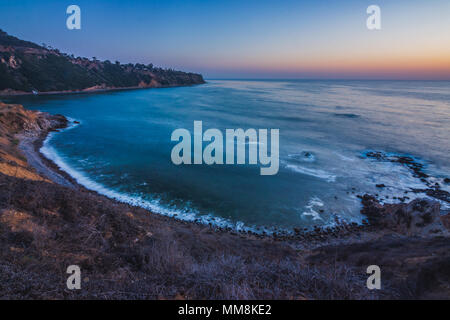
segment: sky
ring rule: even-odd
[[[306,0],[239,0],[131,0],[127,1],[109,0],[20,0],[0,0],[0,28],[12,35],[40,44],[44,43],[76,56],[91,57],[125,63],[141,63],[201,73],[208,79],[231,78],[374,79],[439,79],[450,80],[450,0]],[[81,8],[81,30],[68,30],[66,26],[67,7],[74,4]],[[368,5],[378,5],[381,10],[381,30],[369,30],[366,25]]]

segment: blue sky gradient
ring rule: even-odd
[[[370,79],[387,78],[426,79],[450,79],[450,0],[392,0],[294,1],[268,0],[228,1],[171,0],[159,1],[77,0],[73,1],[49,0],[0,0],[0,28],[14,36],[41,44],[45,43],[66,52],[81,56],[135,63],[150,63],[154,65],[204,73],[206,78],[357,78]],[[366,27],[366,8],[373,3],[381,7],[382,31],[369,31]],[[80,6],[82,13],[82,30],[68,30],[66,26],[66,7],[72,4]]]

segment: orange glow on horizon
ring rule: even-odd
[[[395,75],[402,77],[427,78],[450,79],[450,53],[427,55],[415,55],[389,54],[385,56],[378,56],[372,55],[362,56],[360,55],[354,56],[350,53],[346,56],[337,56],[299,57],[283,57],[279,58],[272,56],[268,58],[267,56],[255,57],[251,59],[236,59],[222,60],[220,67],[223,69],[240,69],[248,71],[267,73],[273,72],[284,73],[288,75],[300,74],[305,73],[325,76],[329,74],[336,76],[343,75],[366,75],[370,76]],[[210,66],[217,67],[217,64]]]

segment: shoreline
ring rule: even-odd
[[[98,191],[90,189],[81,184],[73,177],[68,173],[60,168],[55,162],[45,156],[40,150],[51,133],[68,128],[69,120],[61,115],[64,119],[64,123],[58,123],[54,126],[37,134],[31,133],[21,133],[16,136],[20,141],[18,145],[28,162],[38,173],[43,175],[55,183],[71,189],[95,194],[99,196],[104,197],[111,201],[127,205],[131,207],[137,207],[146,211],[152,215],[163,217],[175,222],[207,227],[216,232],[226,232],[232,234],[238,234],[242,236],[253,236],[259,238],[273,239],[272,235],[268,233],[259,233],[247,231],[239,231],[231,228],[215,226],[207,223],[202,223],[197,219],[193,221],[189,221],[178,218],[175,216],[170,216],[154,212],[147,208],[116,199],[100,193]],[[46,117],[52,117],[51,115],[45,114]]]
[[[43,175],[47,177],[52,181],[65,187],[68,187],[74,189],[76,188],[76,183],[74,183],[73,178],[68,175],[63,171],[59,169],[57,165],[44,156],[39,150],[42,146],[45,140],[49,133],[41,137],[36,138],[27,136],[23,136],[18,140],[20,140],[19,147],[26,157],[28,162],[38,173]]]
[[[76,179],[62,169],[53,161],[45,156],[40,150],[51,132],[59,132],[60,129],[68,129],[70,120],[62,115],[58,115],[60,122],[56,122],[53,126],[42,132],[36,135],[19,134],[18,136],[20,141],[19,146],[32,167],[45,176],[57,184],[77,190],[84,190],[106,198],[112,201],[143,209],[150,214],[164,217],[170,220],[178,222],[209,227],[214,232],[222,232],[255,238],[289,242],[304,247],[304,242],[313,241],[322,244],[351,241],[355,234],[362,239],[367,240],[378,237],[373,234],[382,231],[383,227],[378,226],[366,215],[367,219],[362,224],[352,223],[348,223],[342,220],[336,220],[335,225],[319,227],[315,226],[309,229],[294,228],[289,230],[275,228],[271,230],[267,229],[263,226],[258,226],[264,231],[260,232],[253,231],[251,226],[244,230],[237,230],[230,226],[222,227],[214,224],[208,221],[201,221],[198,217],[194,220],[187,220],[177,217],[177,215],[170,216],[165,214],[155,212],[148,208],[117,199],[88,188],[76,181]],[[412,202],[393,204],[381,204],[375,195],[365,194],[356,196],[361,199],[362,206],[361,213],[363,215],[368,212],[373,215],[373,208],[376,207],[378,212],[383,212],[387,207],[389,211],[397,210],[403,205],[407,205]],[[414,166],[413,171],[423,178],[423,174],[420,169]],[[46,117],[52,118],[52,115],[45,114]],[[395,161],[406,161],[402,158]],[[364,237],[360,237],[362,232]]]
[[[0,91],[0,97],[30,96],[34,96],[35,95],[39,96],[52,95],[62,95],[81,94],[100,93],[104,93],[116,91],[144,90],[145,89],[159,89],[181,87],[190,87],[205,84],[208,82],[204,81],[203,83],[185,84],[162,85],[158,86],[142,86],[122,87],[118,88],[112,87],[98,88],[92,89],[88,88],[80,90],[51,91],[43,92],[39,92],[36,94],[32,92],[26,92],[8,89]]]
[[[75,181],[38,151],[48,134],[67,126],[67,120],[64,116],[26,110],[21,105],[8,105],[0,103],[0,134],[9,137],[8,141],[0,139],[0,185],[6,185],[5,191],[0,194],[0,235],[0,281],[5,285],[0,295],[19,298],[96,299],[293,299],[300,297],[307,299],[363,299],[448,297],[440,282],[429,285],[428,276],[445,278],[450,255],[448,248],[450,217],[442,221],[438,214],[439,204],[427,201],[415,201],[400,205],[380,205],[377,200],[365,195],[362,200],[370,223],[360,226],[340,224],[336,228],[296,234],[290,236],[243,233],[198,223],[179,220],[114,200],[78,185]],[[365,286],[367,278],[365,267],[377,262],[394,277],[384,279],[386,288],[378,292],[368,291]],[[68,265],[79,265],[88,281],[83,283],[83,290],[67,292],[65,284],[65,271]],[[47,179],[40,171],[63,180],[66,186]],[[420,288],[413,292],[401,290],[410,285]],[[24,293],[24,285],[31,289]]]
[[[90,189],[81,184],[73,177],[68,173],[63,170],[53,161],[45,156],[40,150],[51,133],[61,130],[67,129],[69,125],[69,121],[64,115],[57,115],[60,119],[51,127],[43,131],[37,133],[21,133],[17,135],[19,141],[19,147],[29,163],[38,173],[43,175],[55,183],[74,190],[89,192],[106,198],[111,201],[142,209],[153,215],[163,217],[176,223],[185,223],[208,228],[217,233],[226,233],[243,237],[271,240],[286,242],[308,242],[321,244],[330,243],[341,240],[347,242],[353,235],[362,231],[373,232],[372,227],[367,224],[359,225],[355,223],[348,224],[342,221],[336,221],[336,225],[325,227],[318,227],[302,230],[295,228],[291,230],[274,228],[273,230],[269,230],[260,225],[262,232],[258,232],[252,231],[250,226],[247,230],[237,230],[230,226],[222,227],[207,221],[203,222],[198,218],[192,221],[186,220],[176,216],[171,216],[155,212],[145,207],[133,204],[110,197],[95,190]],[[46,117],[50,119],[55,116],[38,111]],[[303,247],[304,243],[299,246]]]

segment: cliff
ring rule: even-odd
[[[152,63],[148,65],[138,64],[122,64],[118,62],[100,61],[94,58],[92,59],[77,57],[63,53],[56,49],[42,46],[10,36],[0,29],[0,93],[5,95],[36,92],[61,92],[82,91],[103,90],[123,88],[139,88],[180,86],[200,84],[204,83],[203,75],[153,67]]]

